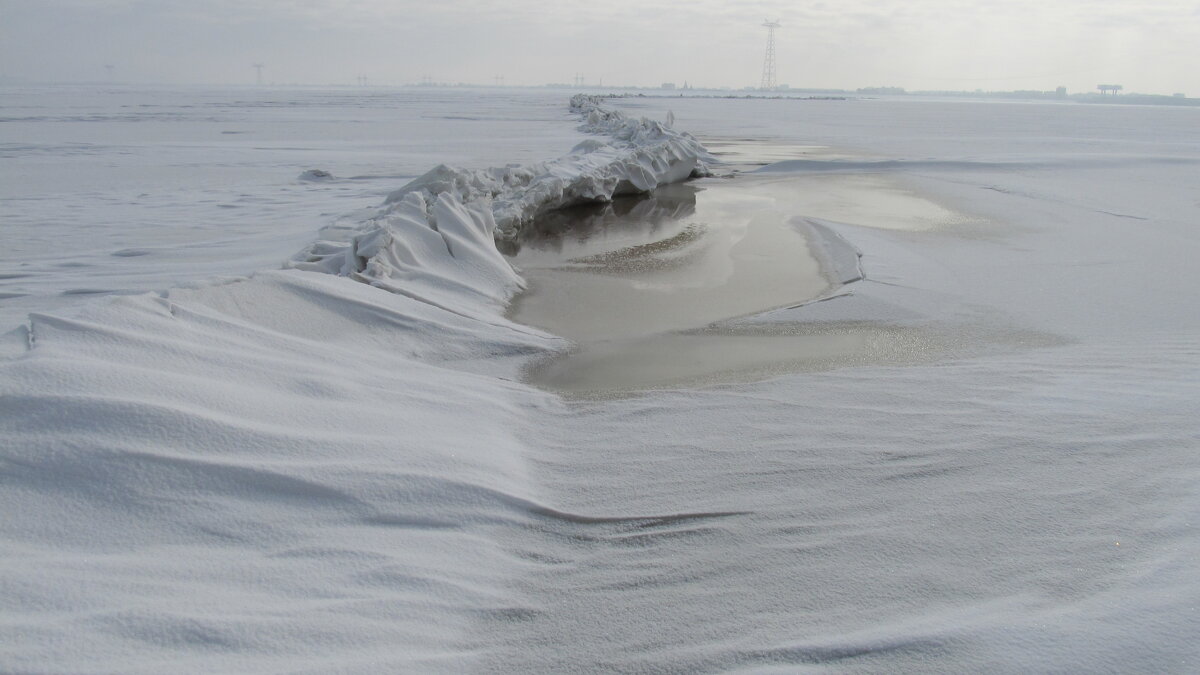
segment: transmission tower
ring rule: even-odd
[[[777,21],[766,20],[762,25],[768,29],[767,43],[760,88],[764,90],[772,90],[776,88],[776,69],[775,40],[774,36],[776,27],[777,29],[782,25]]]

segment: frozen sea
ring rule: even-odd
[[[1197,672],[1200,660],[1200,108],[917,99],[799,100],[628,97],[603,104],[692,133],[721,161],[685,195],[629,208],[659,230],[644,235],[598,216],[599,229],[544,250],[609,244],[613,251],[559,260],[530,245],[514,258],[531,287],[509,311],[474,300],[451,282],[416,277],[389,289],[285,264],[317,239],[365,220],[392,190],[441,163],[475,169],[559,158],[588,137],[561,90],[4,87],[0,109],[0,672],[332,672]],[[796,302],[775,286],[755,306],[706,315],[737,284],[761,284],[785,255],[796,257]],[[664,319],[684,286],[705,326],[638,328]],[[851,245],[862,273],[845,275],[820,239]],[[583,297],[578,321],[556,324],[557,309]],[[528,308],[559,287],[571,289],[565,304]],[[694,369],[737,352],[732,371]],[[670,257],[665,241],[687,248],[701,241],[700,254]],[[738,247],[769,226],[775,234],[757,248]],[[673,359],[688,377],[650,372]],[[767,360],[746,357],[775,337]],[[655,259],[651,272],[626,261]]]

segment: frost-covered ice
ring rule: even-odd
[[[572,404],[518,381],[527,362],[566,349],[563,339],[505,320],[502,301],[522,283],[485,244],[517,192],[413,190],[375,208],[402,183],[441,163],[467,167],[552,165],[584,141],[584,156],[621,150],[540,93],[483,94],[446,101],[437,90],[347,94],[330,118],[348,124],[366,103],[489,118],[430,128],[427,151],[401,142],[392,160],[380,152],[369,188],[271,204],[279,220],[246,219],[260,236],[221,248],[247,255],[179,278],[112,251],[190,246],[152,228],[154,209],[128,194],[117,209],[131,219],[129,232],[87,233],[86,219],[63,219],[108,192],[84,166],[75,182],[46,176],[71,162],[51,120],[0,122],[8,161],[5,201],[5,269],[36,267],[15,302],[33,317],[0,343],[0,670],[15,672],[598,672],[792,672],[810,670],[941,672],[1193,672],[1198,667],[1200,519],[1200,324],[1196,184],[1200,169],[1200,129],[1193,109],[880,101],[615,100],[604,105],[659,120],[752,157],[755,144],[813,149],[769,171],[807,189],[881,187],[889,204],[917,197],[966,218],[903,228],[883,210],[846,209],[830,200],[797,214],[861,250],[864,275],[836,298],[745,320],[752,324],[795,323],[897,336],[852,364],[761,381]],[[85,282],[91,272],[52,266],[54,237],[28,243],[40,220],[57,221],[63,252],[86,264],[94,248],[131,292],[249,272],[244,265],[273,255],[257,274],[154,293],[61,301],[60,284]],[[303,163],[229,159],[231,173],[319,192],[361,169],[306,157]],[[323,235],[289,270],[276,268],[297,250],[288,217]],[[475,149],[454,139],[496,137],[517,126],[532,132],[519,143]],[[485,175],[526,189],[538,179],[511,167]],[[38,153],[20,149],[14,129],[46,136]],[[103,155],[117,175],[145,156]],[[298,181],[303,169],[328,169],[334,182]],[[107,95],[75,92],[85,116]],[[185,200],[170,222],[209,211]],[[187,147],[154,149],[185,164]]]

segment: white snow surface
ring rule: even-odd
[[[483,170],[456,169],[442,164],[388,195],[384,205],[359,227],[328,227],[325,232],[338,239],[317,241],[294,259],[290,266],[300,269],[340,274],[449,309],[466,291],[500,309],[523,282],[495,246],[495,237],[513,238],[540,214],[583,204],[610,201],[617,196],[650,192],[657,187],[708,173],[703,159],[711,159],[705,149],[689,134],[677,132],[646,118],[632,118],[601,106],[599,97],[575,95],[569,109],[586,117],[582,130],[604,137],[585,140],[558,160]]]
[[[277,267],[313,241],[316,230],[346,223],[356,228],[390,191],[440,163],[474,166],[536,163],[588,138],[560,92],[498,91],[485,95],[458,89],[165,88],[83,86],[5,87],[0,102],[0,210],[4,247],[0,255],[0,333],[24,322],[28,311],[68,311],[103,295],[142,293],[211,279],[234,278]],[[313,181],[311,170],[330,175]]]
[[[49,241],[89,265],[87,219],[67,223],[55,203],[87,204],[104,186],[50,175],[72,162],[57,121],[10,121],[24,102],[87,117],[110,93],[48,90],[6,97],[0,140],[12,155],[5,189],[5,268],[15,304],[30,318],[0,342],[0,672],[1195,672],[1200,666],[1200,535],[1200,297],[1197,111],[1154,107],[950,102],[624,99],[602,104],[688,128],[708,145],[828,146],[851,161],[799,155],[773,171],[816,180],[847,173],[880,175],[973,218],[933,231],[888,230],[885,223],[819,221],[861,251],[864,276],[841,297],[788,311],[787,321],[898,323],[994,348],[952,358],[932,353],[905,366],[862,364],[747,384],[653,392],[619,400],[567,401],[519,382],[522,365],[566,347],[563,340],[503,319],[502,304],[521,281],[490,248],[493,229],[561,199],[522,170],[454,171],[448,189],[416,188],[330,224],[331,237],[282,270],[293,225],[246,224],[261,235],[220,249],[269,248],[193,272],[185,289],[60,301]],[[544,131],[564,149],[578,143],[577,119],[558,113],[531,122],[545,92],[447,94],[418,88],[378,95],[416,110],[492,110],[488,118],[435,128],[429,144],[469,155],[463,132],[490,139],[515,126]],[[619,186],[633,165],[663,169],[654,181],[682,177],[685,155],[630,157],[620,138],[548,162],[514,155],[522,166],[561,167],[562,196],[586,174]],[[349,194],[271,203],[311,230],[388,192],[376,184]],[[142,255],[104,260],[129,292],[166,289],[179,278],[144,266]],[[347,124],[382,101],[368,90],[338,93],[339,107],[297,113]],[[116,210],[135,216],[97,255],[155,236],[135,193]],[[273,186],[268,174],[286,169],[290,181],[312,166],[259,167],[249,146],[230,169]],[[401,144],[394,159],[404,179],[440,162]],[[224,276],[261,255],[278,261],[249,276],[200,283],[215,268]],[[99,151],[114,172],[136,172],[144,154]],[[171,91],[120,93],[128,103],[214,94]],[[35,247],[24,240],[42,220],[59,228]],[[645,124],[677,154],[688,138]],[[172,256],[195,240],[153,240]],[[100,272],[61,268],[72,285]],[[154,150],[187,162],[187,146]],[[285,106],[294,94],[257,94]],[[39,200],[24,204],[14,183]]]

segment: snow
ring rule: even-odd
[[[422,90],[141,88],[128,86],[6,87],[0,111],[0,187],[5,249],[0,265],[0,333],[22,323],[29,311],[68,311],[101,295],[142,293],[203,280],[238,277],[277,267],[313,241],[316,230],[342,220],[360,225],[356,211],[376,207],[389,192],[441,162],[481,167],[542,161],[588,138],[558,92],[497,93],[480,99],[474,92],[445,89]],[[334,178],[315,181],[301,177],[310,168],[325,171]]]
[[[1197,667],[1200,482],[1200,344],[1195,190],[1200,144],[1194,109],[954,102],[616,99],[582,116],[546,92],[336,91],[115,91],[78,89],[10,91],[0,135],[5,152],[3,284],[6,325],[0,356],[0,670],[8,672],[699,672],[965,672],[1193,672]],[[606,186],[650,174],[655,184],[683,177],[685,129],[705,143],[814,149],[763,174],[810,194],[886,191],[878,203],[808,212],[799,196],[786,209],[832,244],[815,254],[846,283],[835,298],[743,319],[750,324],[800,322],[839,334],[869,335],[855,359],[739,382],[596,400],[568,400],[520,381],[526,365],[569,348],[566,340],[503,318],[503,304],[522,283],[488,238],[571,192],[583,176],[601,177],[576,194],[611,199]],[[208,100],[210,115],[281,135],[268,143],[190,138],[208,128],[180,111]],[[157,100],[190,121],[172,127],[158,118],[88,121],[98,111]],[[888,213],[899,199],[966,216],[927,227]],[[89,123],[125,136],[79,156],[68,144]],[[419,176],[440,163],[504,170],[451,170],[444,191]],[[246,194],[239,217],[203,200]],[[595,128],[606,119],[668,119],[674,127],[637,123]],[[314,128],[362,135],[312,145]],[[331,181],[298,181],[312,167],[330,172]],[[140,183],[152,182],[162,199],[138,198]],[[118,292],[99,297],[60,293],[83,288]]]
[[[457,306],[465,292],[469,302],[481,300],[499,310],[524,283],[494,245],[496,237],[514,238],[538,216],[582,204],[610,202],[615,196],[644,193],[707,172],[702,159],[709,155],[696,140],[645,118],[633,119],[601,107],[596,99],[581,95],[572,98],[571,109],[586,116],[585,131],[610,137],[585,141],[559,160],[487,170],[463,170],[440,165],[388,195],[385,204],[352,233],[333,227],[326,232],[340,235],[346,242],[319,240],[292,261],[295,268],[339,274],[457,312],[471,311]]]
[[[602,108],[597,97],[578,95],[571,99],[571,110],[587,116],[582,130],[608,138],[584,140],[563,158],[529,166],[513,165],[498,169],[471,171],[440,165],[388,196],[387,203],[398,202],[416,191],[427,197],[446,194],[464,205],[491,199],[491,211],[501,235],[512,239],[537,217],[555,210],[592,203],[611,201],[614,196],[647,193],[658,187],[708,173],[704,160],[711,159],[703,147],[690,135],[674,131],[655,121],[644,118],[630,118],[617,111]]]

